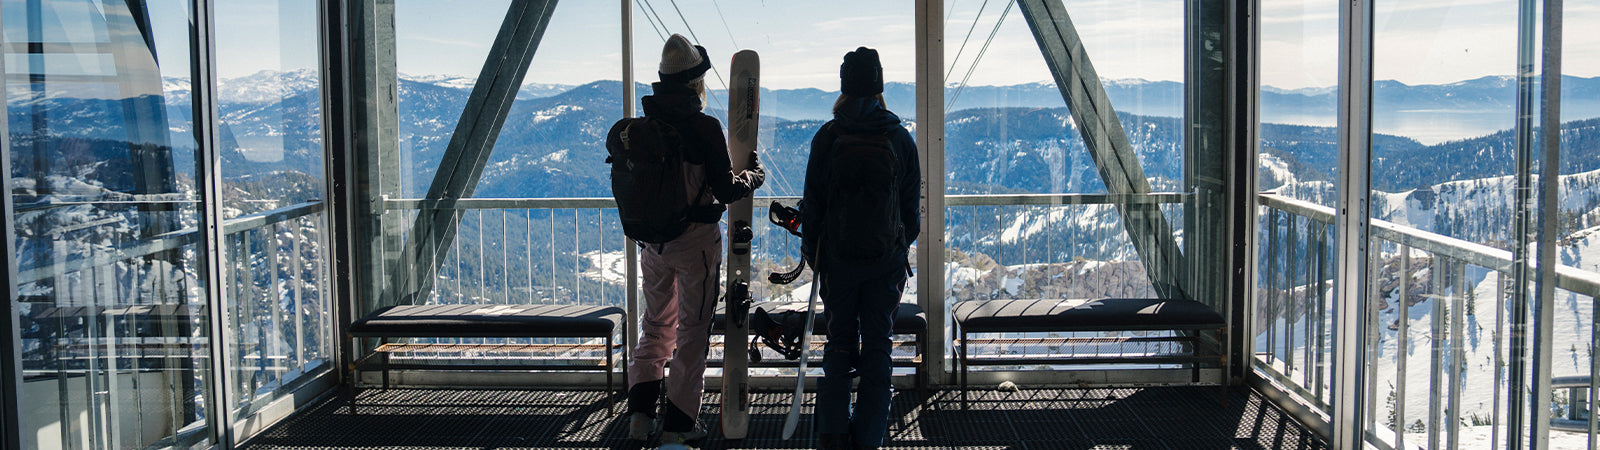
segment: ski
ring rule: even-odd
[[[803,399],[808,363],[809,348],[813,330],[812,329],[815,318],[816,303],[819,293],[821,281],[821,275],[816,269],[816,262],[811,262],[813,275],[811,288],[808,297],[805,316],[802,326],[802,337],[799,343],[799,349],[800,353],[798,371],[796,375],[796,384],[790,410],[785,420],[782,436],[784,440],[791,439],[798,425]]]
[[[748,352],[755,349],[748,347],[749,309],[752,301],[749,291],[752,227],[752,198],[748,197],[728,206],[729,238],[727,252],[727,271],[725,309],[724,359],[721,396],[721,430],[725,439],[743,439],[748,433],[749,419]],[[759,125],[759,57],[754,50],[741,50],[732,57],[728,110],[728,149],[732,169],[741,170],[748,164],[749,156],[756,148]]]

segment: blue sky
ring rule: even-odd
[[[634,7],[635,72],[639,81],[654,78],[662,31],[694,35],[707,47],[719,72],[725,71],[728,57],[739,48],[753,48],[763,55],[763,85],[778,88],[836,88],[839,57],[860,45],[875,47],[883,54],[886,80],[910,81],[914,78],[913,1],[629,0]],[[1511,75],[1515,69],[1515,0],[1379,0],[1376,5],[1374,77],[1416,84],[1440,84],[1489,75]],[[1182,79],[1182,0],[1067,0],[1067,7],[1102,78]],[[510,0],[396,0],[398,70],[413,75],[477,75]],[[1050,76],[1019,11],[1012,9],[997,29],[995,25],[1009,1],[947,0],[946,65],[952,84],[971,74],[968,84],[981,85],[1050,81]],[[217,6],[219,74],[227,79],[261,71],[316,67],[313,0],[223,1]],[[1262,0],[1262,84],[1284,88],[1321,87],[1335,85],[1337,0]],[[572,84],[621,77],[620,0],[561,1],[527,78],[528,82]],[[1600,76],[1600,33],[1600,27],[1566,26],[1564,73],[1579,76]],[[150,7],[160,47],[169,55],[187,48],[185,0],[155,0]],[[1566,24],[1600,24],[1600,2],[1567,2]],[[185,58],[165,57],[162,70],[170,76],[187,76]],[[979,65],[971,65],[992,30],[995,34]],[[23,2],[6,0],[8,13]],[[6,22],[13,25],[20,14],[7,14]],[[6,27],[8,37],[19,27]]]

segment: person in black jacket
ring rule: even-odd
[[[722,253],[722,231],[718,224],[725,205],[750,195],[763,184],[765,175],[753,151],[748,166],[735,171],[731,165],[720,121],[703,113],[705,93],[703,76],[711,67],[705,49],[674,33],[665,44],[659,73],[661,81],[652,85],[653,95],[641,98],[645,116],[662,120],[676,129],[684,144],[685,195],[697,202],[689,216],[691,223],[681,236],[664,243],[641,246],[642,291],[646,306],[641,323],[642,331],[629,366],[630,439],[646,441],[659,423],[662,430],[660,437],[662,444],[678,444],[703,438],[707,432],[697,424],[703,391],[710,327],[719,294]],[[661,396],[666,363],[671,360],[672,376],[665,384],[667,403],[659,422],[656,415],[657,399]],[[722,205],[712,205],[712,197]]]
[[[828,339],[823,360],[824,376],[818,387],[815,416],[820,448],[878,448],[885,436],[891,399],[891,337],[895,313],[909,275],[908,250],[919,234],[920,169],[915,141],[896,115],[884,107],[882,70],[876,50],[862,47],[845,55],[841,70],[841,94],[833,106],[834,119],[823,125],[813,138],[801,206],[802,250],[819,276]],[[854,180],[870,162],[880,162],[891,176],[884,180]],[[886,146],[890,155],[853,159],[842,153],[858,151],[878,156]],[[854,409],[850,404],[852,375],[860,376]],[[844,184],[857,189],[840,194]],[[865,251],[881,244],[882,252]],[[867,208],[852,202],[868,202]]]

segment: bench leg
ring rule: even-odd
[[[967,344],[968,340],[965,332],[961,331],[958,335],[960,336],[960,344],[958,347],[958,357],[957,359],[959,368],[960,388],[962,407],[963,411],[969,408],[967,395],[968,397],[968,365],[967,361],[968,353]]]
[[[921,364],[917,364],[915,368],[915,388],[922,394],[926,395],[928,391],[927,373],[924,369],[925,361]],[[916,345],[915,354],[921,359],[925,359],[923,353],[926,347],[925,337],[925,333],[916,334]]]
[[[1190,348],[1191,353],[1198,361],[1198,357],[1201,356],[1201,339],[1200,330],[1192,331],[1181,331],[1188,336],[1191,341]],[[1197,361],[1191,364],[1192,370],[1191,383],[1196,384],[1200,382],[1201,363]]]
[[[360,386],[360,379],[361,373],[358,362],[352,369],[352,376],[350,381],[348,402],[350,415],[358,415],[357,410],[357,399],[359,398]]]
[[[615,414],[616,392],[614,388],[613,378],[614,374],[614,359],[612,350],[613,336],[608,333],[604,350],[606,357],[606,379],[607,381],[605,395],[608,400],[608,415]]]
[[[382,390],[387,391],[390,387],[390,371],[389,366],[390,360],[388,352],[380,352],[381,356],[382,376]],[[380,340],[380,347],[387,342],[387,338],[385,338]]]

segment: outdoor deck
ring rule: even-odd
[[[910,390],[897,392],[891,414],[890,434],[884,448],[919,449],[1322,449],[1326,444],[1247,387],[1230,389],[1225,406],[1216,387],[1162,387],[1101,389],[1025,389],[1017,393],[979,392],[970,411],[961,411],[958,394],[952,390],[925,394]],[[419,449],[586,448],[639,448],[626,438],[627,422],[625,414],[608,414],[606,402],[599,391],[398,389],[362,391],[357,415],[351,415],[346,398],[331,397],[286,420],[242,446],[247,449],[415,448]],[[751,437],[736,443],[717,438],[718,393],[707,393],[704,420],[713,435],[702,444],[705,449],[738,448],[810,449],[816,446],[807,435],[787,441],[778,438],[792,395],[781,392],[753,393]],[[803,432],[810,424],[810,415],[800,424]]]

